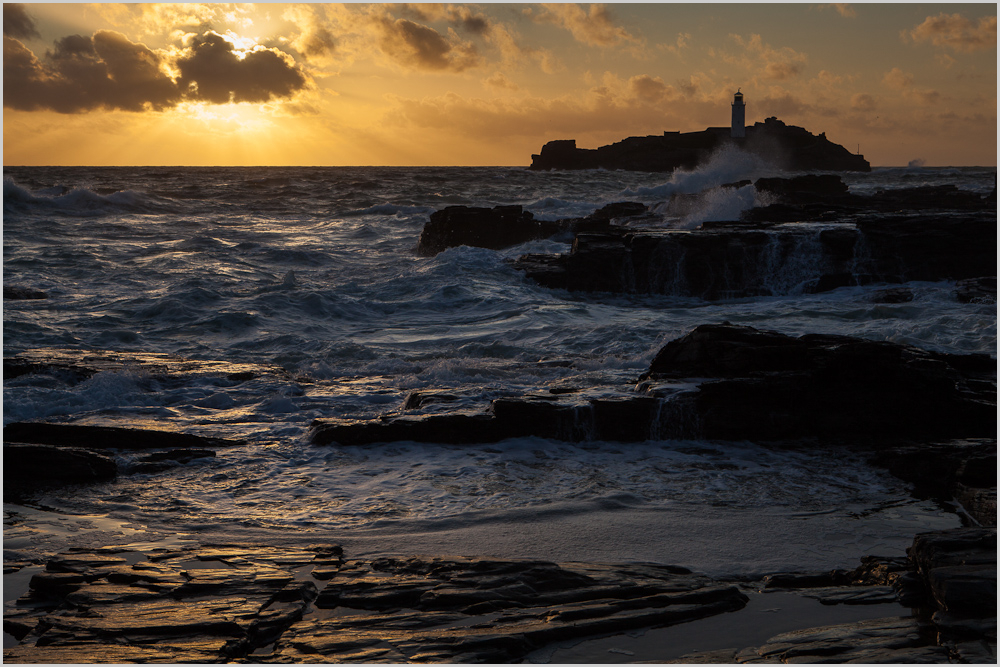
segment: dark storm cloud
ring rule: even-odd
[[[491,26],[487,16],[480,14],[473,14],[469,8],[464,6],[444,6],[428,4],[407,4],[389,5],[388,8],[398,8],[403,15],[422,21],[442,20],[471,33],[482,36],[486,35]]]
[[[24,5],[13,3],[7,4],[6,2],[3,6],[3,35],[19,39],[29,39],[33,37],[38,38],[40,36],[35,27],[34,21],[26,11]]]
[[[57,40],[40,60],[21,41],[4,35],[4,107],[22,110],[47,109],[62,113],[80,113],[103,108],[129,111],[160,110],[174,106],[186,98],[214,103],[239,102],[265,102],[275,98],[288,97],[305,86],[306,77],[281,54],[269,49],[251,51],[240,58],[232,44],[213,32],[197,38],[189,53],[175,62],[182,75],[176,83],[165,72],[163,57],[142,44],[132,42],[119,32],[99,31],[91,37],[72,35]]]
[[[381,47],[383,52],[401,64],[420,69],[462,71],[479,63],[479,58],[471,44],[452,43],[435,30],[427,26],[404,19],[395,19],[383,17],[376,20],[381,33]]]
[[[249,52],[241,60],[233,44],[214,32],[210,32],[194,40],[190,56],[180,58],[175,62],[181,73],[178,83],[188,98],[220,104],[230,102],[265,102],[277,97],[287,97],[306,86],[306,77],[275,50],[261,49]]]
[[[181,96],[175,85],[160,69],[160,57],[143,45],[130,42],[124,35],[109,31],[99,31],[91,38],[74,35],[56,41],[53,50],[46,53],[45,62],[40,61],[18,40],[4,36],[4,106],[24,110],[48,109],[63,113],[78,113],[101,108],[141,111],[148,108],[161,109],[177,104]]]

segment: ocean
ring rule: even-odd
[[[489,206],[519,204],[542,220],[583,216],[612,201],[640,201],[659,211],[669,196],[772,173],[754,159],[731,155],[690,172],[659,174],[613,171],[535,172],[522,168],[342,168],[4,167],[4,283],[45,291],[48,299],[3,301],[4,357],[32,350],[53,354],[114,353],[121,364],[88,377],[40,372],[4,379],[3,422],[42,420],[174,430],[247,441],[166,471],[141,472],[135,462],[142,452],[116,451],[120,474],[113,482],[40,491],[23,505],[5,504],[5,554],[33,559],[75,546],[249,541],[265,544],[339,542],[349,558],[372,554],[420,554],[542,558],[559,561],[656,562],[683,566],[717,577],[755,577],[771,572],[854,568],[863,555],[903,556],[915,533],[961,525],[953,507],[913,496],[909,485],[853,455],[807,447],[778,450],[753,442],[652,440],[633,444],[593,441],[573,443],[529,437],[476,446],[404,442],[348,447],[311,445],[309,427],[316,418],[372,419],[399,410],[413,392],[445,393],[471,408],[498,397],[555,387],[591,388],[632,386],[662,345],[701,324],[727,321],[790,334],[831,333],[909,344],[940,352],[996,354],[996,304],[958,303],[952,282],[910,282],[911,302],[882,303],[872,297],[884,284],[807,294],[793,269],[774,275],[774,296],[715,301],[663,295],[579,293],[536,286],[507,261],[528,252],[569,252],[571,239],[553,237],[499,251],[457,246],[430,258],[415,252],[419,236],[431,213],[448,205]],[[996,168],[880,168],[841,176],[853,192],[950,184],[985,195],[996,185]],[[691,227],[707,220],[727,220],[765,201],[750,186],[713,196],[683,218],[661,217],[664,227]],[[150,354],[167,354],[203,363],[200,371],[164,376],[150,369]],[[247,376],[231,372],[245,363],[264,368]]]

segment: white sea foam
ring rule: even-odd
[[[623,197],[639,197],[645,200],[665,200],[674,194],[693,194],[725,184],[754,179],[773,174],[777,169],[759,155],[743,151],[734,145],[727,144],[715,151],[706,163],[692,170],[679,169],[673,172],[669,181],[660,185],[628,189],[622,192]]]

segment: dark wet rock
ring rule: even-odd
[[[623,228],[577,232],[571,253],[523,255],[512,263],[540,285],[574,291],[665,294],[714,300],[785,294],[797,291],[819,293],[846,286],[865,285],[878,282],[898,283],[913,280],[933,281],[969,278],[995,272],[996,260],[995,244],[996,212],[924,214],[889,214],[859,219],[840,228],[824,229],[801,225],[780,227],[747,225],[741,222],[707,224],[699,230]]]
[[[5,426],[3,432],[4,442],[31,443],[65,447],[81,447],[91,449],[153,449],[182,448],[205,449],[246,444],[241,441],[195,435],[188,433],[144,429],[35,422],[15,422]]]
[[[897,602],[897,592],[892,586],[834,586],[821,588],[811,588],[801,593],[805,597],[816,599],[822,604],[829,605],[843,604],[848,605],[859,605],[884,604]]]
[[[874,303],[881,303],[892,304],[907,303],[912,301],[914,297],[913,291],[903,286],[898,288],[891,288],[880,290],[874,293],[869,299]]]
[[[870,171],[870,165],[862,156],[853,154],[843,147],[828,141],[824,133],[817,136],[800,127],[788,125],[773,117],[745,128],[745,138],[732,139],[730,127],[712,127],[700,132],[665,132],[661,135],[633,137],[595,149],[578,149],[575,140],[556,140],[546,143],[538,154],[532,156],[531,170],[616,169],[637,171],[670,172],[678,168],[691,169],[707,161],[710,155],[724,146],[733,145],[745,151],[756,154],[785,169],[801,171],[819,170],[830,171]]]
[[[79,447],[58,447],[47,445],[4,442],[3,450],[4,487],[41,483],[82,483],[108,480],[116,477],[117,469],[115,462],[107,456]]]
[[[43,291],[21,286],[7,285],[3,285],[3,298],[10,300],[31,300],[48,299],[48,294]]]
[[[163,452],[157,452],[139,458],[127,469],[131,473],[155,473],[160,472],[204,458],[213,458],[217,455],[213,450],[201,449],[176,449]]]
[[[899,440],[982,435],[996,432],[995,361],[984,355],[954,355],[929,352],[905,345],[842,336],[807,335],[797,338],[774,332],[727,324],[702,326],[665,346],[658,354],[638,386],[586,391],[566,388],[498,398],[489,405],[471,405],[448,394],[442,398],[410,396],[401,410],[370,420],[326,419],[313,422],[311,440],[316,444],[360,445],[381,442],[406,441],[475,444],[528,436],[574,441],[601,440],[632,442],[665,437],[781,441],[813,436],[840,443],[843,438],[863,439],[872,448],[898,447]]]
[[[957,300],[963,303],[992,304],[996,303],[997,282],[995,276],[987,277],[971,278],[957,281],[955,294]]]
[[[448,248],[462,245],[495,249],[499,249],[552,235],[559,231],[558,227],[535,220],[531,213],[523,210],[520,204],[490,208],[459,206],[450,206],[432,213],[421,234],[418,244],[418,253],[425,255],[434,255]]]
[[[907,559],[866,557],[854,571],[837,570],[828,573],[772,575],[764,579],[765,588],[795,589],[797,594],[817,599],[826,604],[890,604],[896,601],[913,608],[913,616],[897,614],[878,619],[792,631],[772,637],[763,646],[691,653],[674,661],[682,663],[775,663],[824,662],[884,664],[901,663],[996,662],[996,530],[975,528],[950,530],[916,535]],[[915,584],[927,592],[904,600],[901,584]]]
[[[809,174],[790,178],[761,178],[754,182],[755,189],[759,192],[766,192],[790,199],[794,199],[800,203],[804,199],[835,196],[847,194],[849,188],[838,175],[828,174]]]
[[[807,291],[821,291],[848,284],[863,284],[874,280],[870,275],[852,270],[851,260],[842,259],[844,239],[832,234],[806,229],[776,231],[728,226],[703,230],[620,230],[577,234],[571,253],[554,255],[530,254],[517,258],[512,264],[540,285],[574,291],[603,292],[651,293],[696,297],[712,300],[781,294],[803,285]],[[822,283],[824,276],[842,274],[848,277],[833,284]],[[809,267],[796,263],[803,253],[817,258]],[[849,230],[852,245],[857,234]]]
[[[742,608],[747,599],[734,587],[720,586],[680,568],[634,565],[612,566],[487,559],[383,558],[370,561],[348,561],[315,602],[318,609],[364,610],[368,613],[342,613],[297,624],[278,641],[273,654],[281,661],[311,661],[334,654],[347,663],[377,658],[382,662],[414,661],[501,662],[520,660],[531,651],[552,642],[635,628],[672,624]]]
[[[156,562],[144,560],[131,565],[112,549],[93,551],[81,550],[49,560],[44,571],[33,576],[28,593],[5,609],[5,630],[21,642],[17,647],[4,650],[4,662],[63,662],[70,656],[75,663],[114,662],[217,662],[244,657],[257,648],[273,643],[289,626],[298,621],[316,596],[316,584],[295,574],[299,569],[339,564],[339,547],[318,547],[302,549],[240,546],[192,549],[156,554]]]
[[[896,445],[875,454],[871,459],[872,463],[884,467],[900,479],[913,483],[918,495],[958,500],[973,519],[985,526],[995,526],[997,517],[996,494],[996,438],[983,439],[965,439],[946,442]]]
[[[931,628],[914,618],[890,617],[788,632],[777,635],[762,646],[737,650],[731,649],[693,653],[682,656],[673,662],[693,664],[719,663],[732,664],[782,663],[856,663],[879,664],[921,664],[948,663],[951,653],[950,647],[936,645],[927,635]]]
[[[927,627],[915,618],[891,617],[784,633],[773,637],[763,646],[739,651],[736,656],[736,663],[777,662],[788,663],[792,662],[931,663],[949,662],[949,650],[945,647],[937,646],[926,635]]]
[[[600,224],[598,211],[586,225],[583,220],[566,220],[551,224],[575,235],[572,253],[524,255],[512,263],[542,286],[579,291],[650,293],[697,297],[712,300],[784,294],[799,291],[818,293],[843,287],[885,282],[960,280],[976,279],[977,284],[958,287],[958,298],[985,303],[995,296],[995,279],[981,278],[995,273],[996,211],[974,194],[950,187],[879,192],[873,195],[853,195],[837,174],[813,174],[789,178],[761,178],[753,184],[759,192],[778,201],[743,212],[739,220],[704,222],[699,229],[660,229],[658,223],[643,229],[640,208],[629,212],[629,227]],[[666,205],[668,215],[683,217],[701,205],[705,193],[674,195]],[[885,291],[884,302],[899,303],[910,300],[903,291]],[[778,225],[791,222],[839,223],[834,228],[803,225]]]
[[[76,663],[123,661],[214,662],[313,662],[404,661],[492,662],[518,660],[552,641],[582,638],[601,633],[679,623],[742,608],[748,600],[736,587],[721,585],[681,568],[651,565],[604,565],[468,558],[384,558],[345,561],[339,547],[282,548],[245,546],[223,546],[148,553],[148,559],[132,564],[113,550],[81,550],[54,558],[32,580],[27,594],[5,609],[5,627],[21,644],[4,652],[5,662],[60,662],[71,656]]]
[[[680,407],[685,403],[698,420],[688,437],[771,440],[812,436],[926,437],[996,436],[995,394],[980,390],[967,375],[949,363],[953,358],[928,352],[910,346],[843,336],[811,334],[797,337],[735,325],[702,325],[690,333],[667,344],[653,360],[646,378],[712,378],[701,382],[696,389],[672,400]]]
[[[855,224],[862,237],[871,262],[876,266],[878,275],[897,276],[903,281],[936,281],[950,279],[965,279],[994,274],[997,266],[996,241],[997,216],[994,210],[961,215],[954,212],[944,213],[921,213],[866,217],[858,219]]]
[[[913,214],[935,210],[948,211],[953,214],[976,213],[976,217],[992,212],[995,217],[996,207],[973,192],[961,190],[952,185],[929,188],[907,188],[881,191],[864,195],[849,193],[846,187],[838,188],[833,185],[836,176],[824,175],[830,187],[826,189],[806,187],[808,182],[801,181],[801,187],[796,187],[791,183],[796,179],[760,179],[754,186],[759,190],[767,190],[778,200],[766,206],[757,207],[743,212],[741,221],[756,223],[817,222],[849,221],[859,216],[893,217],[902,212]]]
[[[918,534],[907,553],[927,585],[939,610],[956,615],[970,617],[995,617],[996,609],[997,572],[996,563],[996,528],[966,528],[957,530]]]
[[[659,399],[627,392],[590,398],[572,390],[558,390],[550,392],[496,399],[483,411],[457,410],[449,413],[415,414],[390,414],[374,420],[323,419],[312,422],[311,441],[318,445],[336,444],[348,446],[397,441],[436,442],[450,444],[474,444],[498,442],[509,438],[532,436],[570,441],[592,440],[641,441],[650,438],[651,429],[656,429],[656,418],[660,405]]]
[[[644,215],[649,211],[644,204],[637,202],[616,202],[604,206],[594,212],[589,218],[595,220],[611,220],[625,218],[632,218]]]
[[[432,213],[421,234],[417,249],[420,254],[430,256],[452,247],[462,246],[479,247],[498,250],[530,241],[566,234],[588,231],[610,231],[612,221],[644,215],[647,211],[644,204],[633,202],[617,202],[602,207],[588,217],[555,221],[536,220],[532,213],[523,210],[520,205],[497,206],[493,208],[458,206],[450,206]]]

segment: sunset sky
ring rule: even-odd
[[[732,94],[740,87],[746,98],[748,125],[772,115],[862,153],[877,167],[922,160],[928,165],[996,165],[996,4],[704,4],[345,4],[4,4],[4,165],[525,165],[549,139],[576,139],[579,147],[592,148],[631,136],[729,125]]]

